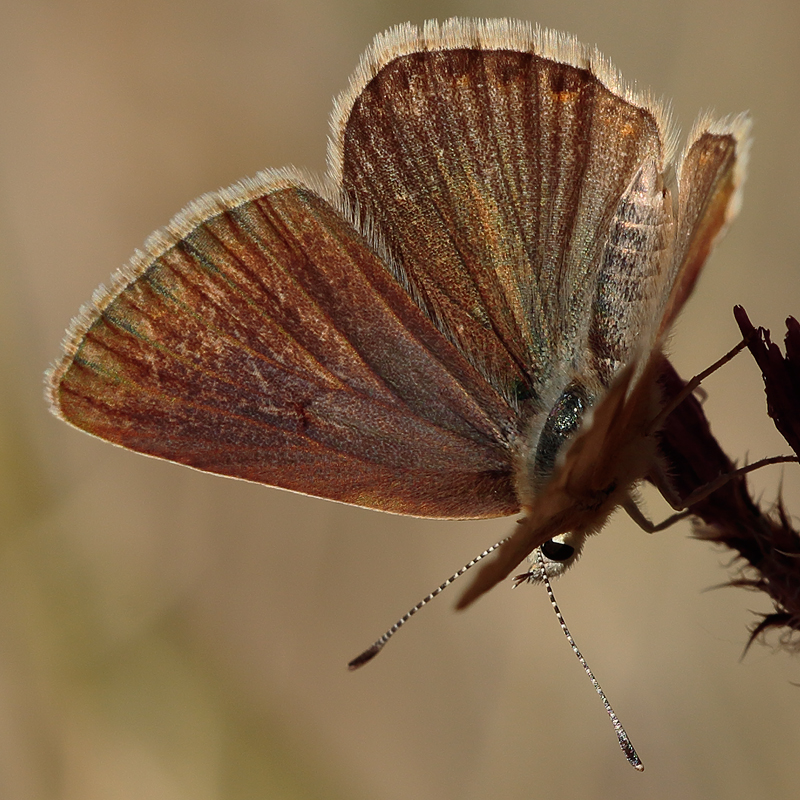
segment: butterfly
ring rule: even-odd
[[[576,561],[586,536],[600,529],[614,509],[630,501],[635,484],[659,466],[654,427],[664,403],[656,380],[666,339],[713,245],[739,208],[749,141],[746,115],[718,121],[701,116],[677,158],[675,135],[665,106],[631,88],[603,56],[569,36],[506,20],[453,20],[396,27],[376,38],[333,108],[327,175],[317,179],[293,169],[268,170],[192,202],[144,246],[80,312],[67,332],[62,359],[47,372],[47,392],[53,413],[79,429],[126,448],[210,472],[387,512],[450,520],[523,514],[515,532],[481,568],[459,603],[467,606],[543,544],[554,575]]]

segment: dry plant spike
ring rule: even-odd
[[[780,646],[793,651],[800,647],[800,537],[780,500],[774,510],[765,511],[750,497],[744,472],[751,467],[738,471],[712,434],[703,409],[696,397],[688,395],[665,421],[658,435],[659,451],[668,475],[668,486],[663,475],[653,473],[649,477],[667,499],[676,496],[683,502],[689,499],[691,512],[699,521],[694,532],[697,538],[718,543],[732,550],[742,562],[741,574],[729,584],[766,592],[774,606],[774,612],[766,615],[750,632],[750,643],[769,629],[780,629]],[[743,308],[737,307],[734,312],[747,345],[763,373],[769,413],[779,430],[798,454],[800,441],[800,327],[794,319],[787,320],[786,356],[770,340],[768,330],[753,328]],[[667,398],[679,396],[686,385],[665,358],[660,377],[661,386]],[[703,488],[734,472],[716,491],[706,495]]]

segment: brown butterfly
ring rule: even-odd
[[[509,574],[532,550],[553,539],[547,571],[556,574],[576,559],[586,535],[598,530],[641,478],[658,467],[653,427],[663,404],[656,380],[665,339],[716,239],[738,209],[748,142],[748,120],[698,121],[680,158],[665,107],[630,88],[602,55],[571,38],[514,21],[454,21],[399,26],[375,39],[333,110],[328,174],[318,181],[293,170],[268,171],[192,202],[95,295],[70,326],[61,360],[48,372],[48,394],[54,414],[80,429],[127,448],[210,472],[394,513],[440,518],[486,518],[523,512],[525,518],[460,599],[464,606]]]

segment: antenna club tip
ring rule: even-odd
[[[373,645],[348,663],[348,668],[351,672],[355,670],[372,660],[380,651],[381,647],[374,643]]]
[[[626,735],[623,734],[620,738],[620,745],[626,758],[632,767],[639,772],[644,772],[644,765]]]
[[[615,723],[615,728],[619,726],[617,731],[620,746],[629,764],[635,769],[640,772],[644,772],[644,766],[632,744],[617,720]]]

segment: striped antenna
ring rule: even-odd
[[[457,579],[487,556],[493,552],[511,537],[506,537],[485,550],[462,567],[433,591],[421,600],[402,617],[365,651],[348,663],[348,669],[354,670],[362,666],[371,660],[378,654],[393,635],[413,616],[433,599],[440,594]]]
[[[621,748],[628,762],[638,771],[643,771],[644,767],[625,730],[617,717],[598,682],[585,659],[582,655],[568,629],[555,599],[545,567],[543,554],[540,547],[535,550],[537,560],[541,569],[542,577],[545,586],[552,606],[562,629],[576,656],[580,662],[598,694],[613,725]]]

